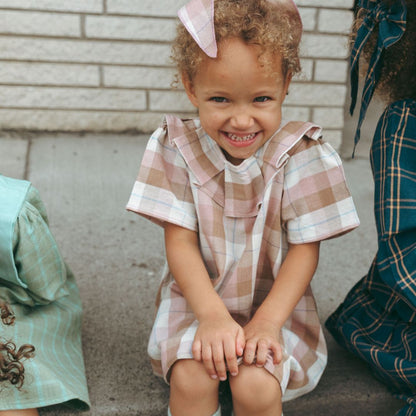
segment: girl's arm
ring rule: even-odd
[[[203,362],[209,375],[214,378],[226,379],[226,368],[224,357],[231,374],[238,374],[237,355],[243,355],[244,341],[244,336],[242,328],[232,318],[223,302],[215,290],[205,267],[200,251],[197,233],[168,222],[165,226],[165,243],[167,259],[170,271],[174,277],[176,282],[199,322],[192,350],[195,360]]]
[[[282,357],[280,344],[278,338],[280,330],[305,292],[315,272],[319,258],[319,242],[314,242],[297,245],[289,244],[289,250],[286,257],[276,278],[271,290],[251,320],[244,329],[246,338],[246,343],[244,355],[244,360],[246,364],[252,364],[256,357],[256,363],[259,367],[265,364],[267,354],[270,349],[273,352],[275,365],[280,361]]]

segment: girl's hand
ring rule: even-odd
[[[246,339],[244,354],[244,363],[249,366],[255,362],[258,367],[262,367],[266,362],[267,355],[270,350],[273,354],[273,361],[276,366],[281,361],[282,357],[282,352],[279,340],[278,338],[280,330],[273,322],[263,319],[258,319],[254,318],[244,327],[244,331]]]
[[[202,361],[210,377],[214,379],[218,378],[222,381],[226,380],[227,376],[227,367],[232,376],[238,375],[238,370],[237,357],[243,355],[245,341],[244,334],[242,327],[236,323],[230,315],[224,315],[220,316],[215,316],[201,321],[197,330],[192,350],[195,361]]]

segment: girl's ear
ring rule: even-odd
[[[198,108],[198,102],[197,98],[195,94],[195,89],[193,83],[189,78],[187,74],[183,73],[181,79],[182,77],[182,82],[189,100],[194,106]]]
[[[292,78],[292,72],[288,72],[286,76],[285,84],[284,88],[286,96],[287,95],[288,95],[289,88]]]

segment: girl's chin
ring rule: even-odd
[[[232,156],[224,150],[222,148],[222,151],[227,161],[234,165],[238,165],[242,163],[245,159],[246,158],[237,158],[233,156]]]
[[[231,163],[235,165],[238,165],[250,157],[255,153],[246,151],[245,152],[241,151],[237,151],[236,149],[226,149],[222,148],[222,151],[226,159]]]

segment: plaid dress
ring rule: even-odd
[[[36,408],[65,402],[75,408],[84,409],[90,407],[84,367],[81,342],[81,323],[82,311],[80,297],[74,277],[62,258],[55,241],[48,227],[45,209],[37,191],[29,182],[0,176],[0,299],[10,305],[16,317],[14,325],[8,326],[0,324],[0,337],[2,341],[10,340],[19,347],[24,344],[32,344],[35,348],[34,358],[24,361],[25,377],[23,387],[18,389],[7,382],[0,383],[0,410]]]
[[[219,146],[203,131],[197,119],[184,121],[168,115],[165,123],[150,138],[127,208],[144,216],[161,225],[166,221],[198,232],[201,252],[214,286],[235,320],[243,326],[249,321],[270,290],[288,250],[288,243],[298,244],[322,240],[348,231],[359,225],[353,202],[348,191],[339,157],[331,147],[320,140],[321,128],[310,123],[292,122],[287,124],[254,155],[236,166],[226,160]],[[275,367],[270,356],[265,367],[280,381],[285,401],[310,391],[316,386],[324,370],[327,359],[326,346],[312,293],[309,287],[282,330],[280,336],[285,358]],[[155,373],[168,380],[170,369],[177,359],[192,359],[192,345],[198,323],[170,273],[166,269],[157,299],[157,314],[149,342],[148,350]]]
[[[385,110],[378,124],[373,140],[371,151],[371,160],[375,185],[375,213],[378,236],[378,250],[367,275],[354,286],[344,301],[328,320],[326,326],[340,344],[367,362],[378,377],[400,398],[406,400],[407,404],[397,415],[416,415],[416,102],[412,100],[403,100],[394,103]]]

